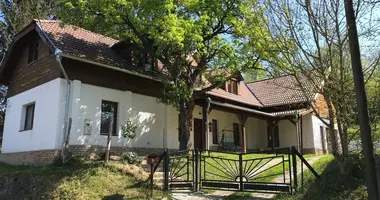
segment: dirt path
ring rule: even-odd
[[[216,191],[210,194],[194,193],[172,193],[172,198],[175,200],[213,200],[222,199],[235,193],[234,191]],[[251,200],[258,200],[273,199],[275,196],[275,194],[265,193],[252,193],[252,197],[248,199]],[[282,161],[279,159],[275,159],[271,161],[264,167],[257,172],[255,173],[258,173],[265,170],[274,165],[275,165]],[[320,158],[320,156],[312,156],[314,157],[306,158],[306,159],[311,165],[313,163]],[[273,182],[278,183],[283,183],[284,179],[282,175],[274,179]],[[289,173],[286,173],[285,177],[286,182],[289,182]],[[301,169],[301,163],[300,162],[296,163],[298,164],[297,168]],[[304,166],[304,171],[308,169]],[[299,170],[298,173],[299,174],[302,172]]]

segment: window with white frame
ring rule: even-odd
[[[34,117],[35,107],[35,103],[31,103],[23,106],[22,114],[21,125],[21,131],[30,130],[33,128]]]
[[[118,103],[104,100],[102,100],[101,109],[101,120],[100,133],[103,135],[107,135],[110,127],[112,128],[112,135],[115,136],[117,135],[117,122],[118,116],[117,118],[118,108]],[[110,125],[111,119],[113,121],[111,127]]]

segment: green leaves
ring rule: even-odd
[[[204,76],[207,70],[213,69],[218,70],[223,69],[231,72],[240,71],[250,71],[257,68],[258,59],[269,59],[271,44],[269,32],[265,25],[266,20],[263,14],[263,10],[256,1],[232,0],[187,0],[183,1],[173,0],[107,0],[103,1],[97,0],[64,0],[62,6],[58,9],[59,17],[64,21],[122,40],[132,41],[140,45],[149,61],[160,60],[164,67],[163,71],[168,77],[165,89],[166,97],[176,101],[180,99],[191,99],[196,80]],[[217,78],[216,84],[225,81],[228,77],[223,80]],[[213,78],[209,76],[210,81],[213,85]]]

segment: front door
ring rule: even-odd
[[[202,127],[203,122],[202,119],[200,119],[194,118],[194,127],[193,131],[194,135],[194,149],[204,149],[204,136],[203,132]]]

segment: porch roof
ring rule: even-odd
[[[257,109],[247,107],[239,105],[223,102],[213,100],[209,99],[208,101],[210,104],[211,108],[215,108],[215,109],[233,113],[245,115],[250,116],[255,118],[270,119],[279,119],[289,117],[289,116],[302,115],[308,114],[310,112],[310,108],[307,107],[298,109],[292,109],[276,112],[268,112]]]

